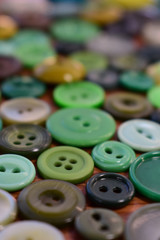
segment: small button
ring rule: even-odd
[[[57,140],[67,145],[77,146],[82,147],[93,146],[103,141],[107,140],[111,138],[115,132],[115,122],[111,115],[102,111],[97,109],[74,108],[72,109],[63,109],[56,112],[49,117],[46,124],[48,129],[53,137]]]
[[[21,214],[24,218],[42,221],[50,223],[54,225],[63,225],[73,221],[77,214],[84,210],[85,206],[85,198],[82,192],[74,185],[70,183],[58,180],[45,180],[39,181],[34,183],[30,185],[21,192],[18,197],[18,206]]]
[[[20,61],[13,57],[7,56],[2,56],[1,54],[0,59],[0,79],[4,79],[13,75],[17,73],[21,70],[22,66],[20,62]]]
[[[92,240],[105,240],[110,239],[115,240],[119,238],[122,234],[124,230],[124,224],[122,218],[116,213],[110,210],[105,209],[101,208],[93,208],[95,209],[90,209],[82,212],[76,217],[75,226],[79,233],[86,238]]]
[[[60,85],[54,89],[53,96],[54,100],[59,106],[64,107],[78,107],[76,108],[82,107],[86,108],[99,107],[103,104],[105,96],[105,94],[102,88],[99,86],[93,83],[85,82],[75,82],[77,83],[64,84]]]
[[[44,128],[40,126],[31,124],[18,124],[16,125],[12,125],[5,128],[0,132],[0,148],[1,152],[6,153],[10,153],[19,154],[33,159],[33,158],[37,156],[51,145],[51,141],[52,141],[50,133]]]
[[[83,44],[79,43],[71,42],[59,41],[55,43],[54,46],[56,50],[57,53],[61,55],[64,55],[65,56],[73,53],[83,49],[84,48]]]
[[[96,204],[104,207],[111,208],[120,208],[125,206],[131,201],[134,196],[135,191],[133,185],[128,178],[127,178],[122,175],[114,173],[99,173],[91,177],[87,183],[86,188],[87,194],[90,200]]]
[[[28,185],[34,180],[36,173],[35,168],[31,161],[30,161],[26,158],[19,155],[13,154],[5,154],[0,156],[0,188],[9,191],[16,191],[22,189]]]
[[[10,38],[15,35],[18,29],[17,30],[17,25],[15,21],[10,17],[6,15],[1,15],[0,18],[0,39],[6,39]]]
[[[154,107],[159,108],[160,108],[160,86],[156,86],[152,88],[148,91],[147,96],[148,99]]]
[[[6,125],[14,124],[19,123],[26,123],[43,124],[51,113],[51,109],[49,105],[45,102],[42,100],[31,98],[14,98],[16,99],[9,100],[2,103],[0,108],[0,112],[2,119]]]
[[[160,71],[160,61],[159,63],[160,58],[160,56],[158,60],[157,61],[159,62],[153,63],[150,65],[148,65],[148,67],[146,69],[147,74],[151,77],[156,85],[160,85],[160,73],[159,75]]]
[[[121,172],[126,171],[129,167],[130,165],[136,158],[135,152],[128,146],[124,144],[117,141],[108,141],[99,144],[94,147],[92,151],[92,156],[96,166],[102,170],[106,171],[110,171]]]
[[[160,143],[159,139],[160,133],[160,128],[159,124],[153,122],[148,120],[137,119],[135,120],[130,120],[125,122],[121,124],[118,130],[118,136],[120,140],[121,141],[134,149],[138,151],[144,152],[160,150]]]

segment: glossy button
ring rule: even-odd
[[[30,184],[34,179],[36,174],[35,168],[31,161],[30,161],[26,158],[22,156],[14,154],[5,154],[0,156],[0,188],[9,191],[16,191],[22,189],[26,186]]]
[[[148,99],[151,103],[152,105],[158,108],[160,108],[160,86],[156,86],[152,88],[148,91],[147,95]]]
[[[94,164],[92,159],[88,153],[80,149],[72,147],[68,147],[66,146],[64,147],[55,147],[48,150],[42,153],[39,157],[37,162],[37,166],[40,173],[43,178],[50,179],[56,179],[68,181],[74,183],[78,183],[83,182],[92,175],[94,167]]]
[[[20,221],[11,224],[5,228],[1,233],[0,231],[0,238],[4,240],[23,239],[32,240],[30,239],[41,240],[45,240],[43,239],[52,240],[65,240],[62,233],[56,228],[55,227],[45,223],[37,221]]]
[[[95,107],[99,107],[103,104],[105,96],[103,89],[97,85],[93,83],[85,82],[75,82],[77,83],[64,84],[59,86],[54,90],[53,95],[54,100],[59,106],[64,107],[81,107],[88,108]]]
[[[51,112],[50,106],[45,102],[42,100],[37,99],[33,98],[18,98],[10,100],[9,100],[2,103],[0,109],[0,114],[5,124],[7,125],[15,123],[26,123],[43,124],[46,120],[50,114]]]
[[[10,17],[6,15],[1,15],[0,18],[0,39],[7,39],[13,36],[14,36],[17,31],[17,25],[15,21]]]
[[[122,175],[114,173],[99,173],[90,178],[90,179],[87,183],[86,188],[87,194],[90,200],[95,203],[101,206],[109,208],[119,208],[123,207],[129,203],[134,196],[135,191],[133,185],[128,178],[127,178]]]
[[[112,116],[100,110],[96,109],[80,109],[77,108],[73,109],[64,109],[60,110],[53,114],[49,117],[46,124],[48,129],[56,140],[65,144],[70,145],[82,147],[92,146],[109,139],[112,137],[115,131],[115,122]]]
[[[46,89],[46,85],[41,82],[29,76],[14,76],[5,81],[1,86],[1,90],[3,95],[8,98],[27,97],[38,97],[42,96],[45,93]]]
[[[160,132],[160,128],[159,124],[153,122],[148,120],[137,119],[135,120],[130,120],[125,122],[121,124],[118,130],[118,136],[120,140],[121,141],[136,150],[144,152],[160,150],[160,143],[159,138]]]
[[[0,148],[1,152],[6,153],[10,153],[19,154],[27,157],[34,158],[50,146],[52,141],[50,133],[44,128],[40,126],[32,124],[18,124],[16,125],[12,125],[5,128],[0,132]]]
[[[107,240],[111,239],[114,240],[118,238],[122,235],[124,229],[124,225],[123,221],[120,216],[116,213],[110,210],[99,208],[93,208],[95,209],[90,209],[83,212],[76,218],[75,224],[76,228],[81,235],[88,239],[93,240]]]
[[[26,188],[19,194],[18,201],[18,206],[21,214],[24,218],[38,220],[50,223],[54,225],[63,225],[73,221],[76,215],[80,213],[85,207],[85,198],[81,191],[74,185],[70,183],[58,180],[43,180],[32,184]]]
[[[21,70],[22,66],[20,62],[16,58],[8,56],[2,56],[1,54],[0,59],[0,79],[4,79],[13,75],[17,73]]]
[[[132,162],[136,159],[136,156],[134,151],[128,146],[124,144],[117,141],[106,141],[95,146],[92,151],[92,156],[96,166],[101,169],[105,171],[109,171],[122,172],[127,170]]]

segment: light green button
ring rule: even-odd
[[[147,95],[148,99],[154,107],[160,108],[160,86],[156,86],[154,87],[149,90]]]

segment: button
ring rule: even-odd
[[[6,39],[10,38],[15,35],[18,29],[17,30],[17,25],[15,21],[10,17],[6,15],[1,15],[0,18],[0,30],[1,28],[0,35],[0,39]]]
[[[28,185],[34,180],[36,173],[33,163],[26,158],[22,156],[14,154],[5,154],[0,156],[0,188],[9,191],[17,191],[22,189]]]
[[[118,130],[118,136],[120,140],[121,141],[134,149],[138,151],[144,152],[160,150],[160,143],[159,139],[160,133],[160,128],[159,124],[153,122],[148,120],[137,119],[135,120],[130,120],[125,122],[121,124]]]
[[[46,149],[50,146],[52,141],[50,133],[44,128],[40,126],[31,124],[19,124],[15,125],[11,125],[5,128],[1,131],[0,132],[0,148],[1,152],[6,153],[10,153],[19,154],[33,159],[33,158],[37,156]]]
[[[58,141],[63,143],[67,145],[71,145],[81,147],[93,146],[103,141],[107,140],[111,138],[115,132],[115,122],[111,115],[100,110],[96,109],[88,109],[78,108],[76,109],[63,109],[56,112],[49,117],[46,124],[48,129],[51,133],[52,137]]]
[[[5,56],[3,55],[8,56],[12,56],[13,54],[13,46],[12,42],[8,40],[9,41],[1,40],[0,41],[0,55],[3,56],[1,55]]]
[[[146,204],[148,205],[142,207],[135,211],[130,215],[126,224],[125,231],[125,239],[128,240],[136,240],[134,239],[148,240],[152,239],[153,240],[158,240],[158,239],[160,235],[160,230],[159,226],[160,222],[160,204],[158,203],[154,203],[152,204]]]
[[[71,54],[74,52],[76,52],[83,49],[84,48],[83,44],[79,43],[71,42],[59,41],[55,43],[54,46],[56,50],[57,53],[61,55],[65,55],[63,56]]]
[[[147,7],[150,3],[151,5],[151,1],[149,0],[137,0],[133,1],[121,0],[116,0],[112,1],[116,4],[117,4],[124,8],[132,10],[136,10],[140,9],[144,7]]]
[[[39,97],[43,95],[46,91],[46,85],[43,83],[29,76],[14,76],[5,81],[1,86],[1,90],[3,95],[8,98],[27,97]]]
[[[72,221],[80,212],[84,210],[85,206],[85,198],[81,190],[74,185],[70,183],[58,180],[42,180],[44,181],[39,181],[32,184],[26,188],[19,194],[18,199],[18,206],[21,214],[24,218],[37,220],[46,222],[50,223],[54,225],[63,225],[68,223]]]
[[[0,130],[2,130],[3,124],[1,118],[0,119]]]
[[[71,182],[77,184],[83,182],[91,176],[93,172],[94,166],[93,160],[90,155],[86,152],[80,149],[72,147],[68,147],[68,146],[63,147],[59,146],[61,147],[55,147],[48,150],[42,153],[39,157],[37,162],[37,166],[41,176],[46,179],[57,179]]]
[[[138,56],[139,56],[144,59],[149,63],[151,63],[156,62],[160,60],[160,48],[155,46],[145,46],[141,47],[138,51]]]
[[[88,239],[93,240],[105,240],[110,239],[114,240],[119,238],[122,234],[124,230],[124,224],[122,218],[116,213],[110,210],[105,209],[101,208],[93,208],[95,209],[90,209],[82,212],[77,218],[76,216],[75,226],[78,232],[83,236]]]
[[[150,65],[149,64],[146,70],[147,74],[152,78],[155,84],[160,85],[160,73],[159,75],[160,71],[160,63],[159,61],[157,62]]]
[[[51,9],[51,5],[50,8],[51,16],[55,17],[56,18],[63,17],[61,18],[67,17],[78,15],[81,10],[81,5],[76,3],[78,2],[76,1],[77,2],[69,1],[65,1],[67,2],[61,1],[57,1],[59,2],[54,2]],[[53,2],[53,0],[50,0],[48,1]]]
[[[160,108],[160,86],[156,86],[152,88],[148,91],[147,96],[148,99],[154,107]]]
[[[99,173],[90,178],[90,179],[87,183],[86,188],[87,194],[90,200],[96,204],[97,204],[103,207],[112,208],[120,208],[125,206],[131,201],[134,196],[135,191],[133,185],[128,178],[127,178],[122,175],[114,173]]]
[[[50,58],[48,58],[35,68],[34,73],[34,74],[36,77],[44,82],[52,84],[67,83],[75,81],[79,81],[79,80],[83,79],[86,73],[84,66],[79,62],[68,58],[60,57],[56,58],[52,57]]]
[[[92,151],[92,157],[97,167],[104,171],[109,171],[122,172],[127,170],[132,162],[136,159],[136,157],[135,153],[130,147],[125,144],[121,143],[117,141],[106,141],[95,146]]]
[[[146,98],[140,95],[129,93],[122,92],[118,93],[114,93],[107,98],[105,103],[104,105],[104,109],[109,112],[115,117],[119,119],[126,120],[126,119],[147,117],[151,114],[153,110],[152,106]]]
[[[160,46],[160,42],[159,38],[160,32],[159,28],[160,24],[160,21],[150,21],[148,22],[143,26],[142,31],[142,35],[144,39],[146,42],[147,43],[150,45],[156,46]]]
[[[0,238],[4,240],[19,239],[35,239],[44,240],[44,239],[51,240],[55,240],[53,239],[60,240],[65,240],[62,233],[56,228],[55,227],[45,223],[37,221],[20,221],[11,224],[5,228],[1,233],[0,231]]]
[[[43,124],[51,113],[51,109],[49,105],[47,103],[42,100],[31,98],[14,98],[16,99],[9,100],[2,103],[0,108],[0,112],[2,119],[6,125],[17,123],[26,123]]]
[[[13,75],[17,73],[21,70],[22,67],[20,62],[16,58],[8,56],[2,56],[1,54],[0,59],[0,79],[4,79]]]
[[[12,197],[12,195],[5,191],[1,189],[0,190],[0,212],[1,210],[0,219],[0,229],[2,230],[4,226],[15,220],[15,219],[17,215],[17,206],[15,198]]]
[[[156,122],[159,123],[160,123],[160,109],[158,109],[154,111],[153,112],[151,116],[151,120]]]
[[[54,89],[53,96],[54,100],[59,106],[64,107],[82,107],[86,108],[99,107],[103,104],[105,96],[105,94],[102,88],[99,86],[93,83],[87,82],[77,82],[73,83],[60,85]]]

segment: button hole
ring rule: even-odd
[[[143,130],[141,129],[137,129],[138,134],[139,133],[143,133]]]
[[[107,192],[108,190],[109,189],[105,186],[100,186],[99,189],[99,191],[103,192]]]
[[[46,202],[45,205],[49,207],[53,206],[53,204],[49,202]]]
[[[80,96],[82,96],[82,98],[87,98],[88,96],[88,94],[84,93]]]
[[[23,135],[18,135],[17,138],[20,139],[24,139],[25,136]]]
[[[32,141],[36,139],[36,137],[34,136],[30,136],[28,139]]]
[[[118,187],[115,187],[112,189],[114,193],[121,193],[122,191],[122,189]]]
[[[16,145],[20,145],[22,143],[18,141],[14,141],[16,142],[12,142]]]
[[[133,100],[127,99],[125,99],[121,102],[125,105],[129,106],[133,106],[137,103]]]
[[[123,156],[124,155],[119,155],[115,157],[119,159],[122,158]]]
[[[18,112],[19,114],[23,114],[24,111],[23,110],[19,110]]]
[[[71,96],[71,98],[70,96],[71,100],[76,100],[78,98],[75,96]]]
[[[90,123],[86,122],[84,123],[83,124],[84,127],[89,127],[90,125]]]
[[[29,142],[24,145],[29,146],[33,144],[31,143],[29,143]]]
[[[154,138],[150,135],[145,136],[150,139],[152,139]]]
[[[61,197],[57,195],[55,195],[55,197],[54,195],[52,199],[57,202],[59,202],[61,199]]]
[[[60,158],[59,156],[59,160],[64,161],[66,160],[66,157],[61,156]]]
[[[73,167],[70,165],[66,165],[65,168],[67,170],[72,170]]]
[[[30,112],[34,109],[31,108],[28,108],[27,111]]]
[[[102,231],[108,231],[109,229],[110,228],[106,225],[102,225],[100,229]]]
[[[93,219],[97,221],[100,221],[101,217],[102,216],[98,213],[94,213],[92,216]]]
[[[72,119],[76,120],[76,121],[81,119],[80,116],[76,116]]]
[[[69,162],[72,164],[76,164],[77,162],[77,160],[71,159]]]
[[[112,154],[112,150],[110,148],[106,148],[105,151],[107,154]]]
[[[6,171],[5,167],[1,166],[0,167],[0,172],[5,172]]]
[[[16,168],[12,170],[12,173],[20,173],[21,172],[19,168]]]
[[[56,167],[61,167],[62,165],[62,163],[61,162],[57,162],[53,165]]]

